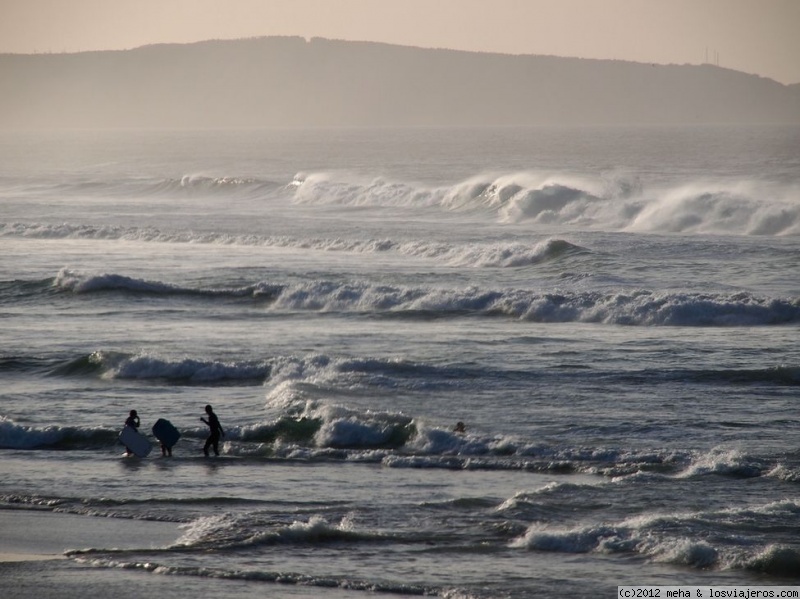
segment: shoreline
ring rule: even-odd
[[[54,554],[22,553],[0,552],[0,563],[26,562],[39,561],[61,560],[66,559],[64,555]]]
[[[66,559],[65,552],[78,549],[151,549],[164,547],[173,544],[182,535],[177,523],[62,513],[39,508],[31,509],[3,506],[0,510],[0,529],[3,533],[0,537],[0,562],[44,561]]]

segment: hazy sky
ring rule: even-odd
[[[535,54],[632,60],[636,62],[690,64],[718,61],[721,66],[776,79],[783,83],[800,83],[800,0],[0,0],[0,52],[24,53],[124,49],[153,43],[194,41],[272,35],[316,36],[337,39],[378,41],[406,45],[521,54]]]

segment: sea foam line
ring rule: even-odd
[[[90,557],[78,551],[70,551],[65,555],[79,563],[101,568],[136,570],[160,575],[211,578],[291,585],[324,589],[338,588],[352,592],[363,592],[368,596],[379,593],[419,596],[443,596],[443,591],[432,587],[426,587],[410,584],[388,582],[384,580],[378,581],[360,580],[349,577],[343,578],[316,576],[284,571],[276,572],[243,569],[231,570],[216,568],[166,565],[151,561],[141,562],[106,558]]]

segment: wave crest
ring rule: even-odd
[[[53,425],[39,428],[20,424],[5,416],[0,415],[0,448],[7,449],[35,449],[51,447],[69,448],[110,445],[116,441],[116,432],[98,428],[91,428]]]
[[[263,236],[246,234],[236,235],[228,233],[184,231],[164,231],[154,228],[130,228],[108,225],[102,226],[61,223],[57,225],[45,224],[8,223],[0,226],[0,236],[48,239],[75,239],[131,241],[149,243],[179,243],[253,246],[305,250],[324,252],[343,252],[357,254],[395,253],[400,255],[432,260],[454,267],[515,268],[533,265],[558,259],[564,256],[582,254],[590,251],[563,239],[551,238],[532,243],[508,242],[461,244],[416,240],[319,238],[297,238],[286,236]],[[67,286],[68,280],[65,273],[63,285]],[[126,281],[116,281],[119,286],[125,285]]]
[[[782,325],[800,321],[800,300],[763,297],[747,293],[695,293],[640,290],[611,292],[585,291],[544,292],[522,289],[403,287],[365,283],[345,283],[320,280],[289,284],[266,282],[230,289],[193,289],[167,283],[147,281],[116,274],[84,275],[63,268],[52,283],[56,289],[78,293],[109,291],[156,295],[177,294],[209,298],[250,298],[269,302],[271,310],[368,313],[420,317],[456,317],[468,314],[490,317],[501,316],[525,321],[549,323],[572,322],[640,326],[701,326],[724,327]],[[556,252],[566,250],[559,244]]]
[[[639,516],[621,522],[565,528],[552,528],[536,523],[531,525],[526,532],[511,543],[511,547],[539,551],[573,553],[637,553],[655,562],[662,562],[703,569],[714,567],[725,569],[751,569],[775,575],[796,575],[800,557],[796,550],[785,546],[758,546],[758,532],[765,526],[774,526],[775,520],[795,517],[800,506],[794,502],[786,501],[757,506],[716,511]],[[753,542],[745,545],[729,542],[732,534],[715,534],[720,520],[729,528],[736,522],[737,539],[753,536]],[[693,537],[705,537],[698,541]]]
[[[800,235],[800,190],[795,186],[780,186],[754,181],[715,182],[701,181],[671,187],[647,189],[638,178],[613,177],[596,177],[528,172],[477,175],[450,185],[434,186],[349,174],[320,172],[308,174],[299,173],[288,187],[296,203],[348,207],[436,208],[449,211],[480,211],[492,214],[504,222],[545,224],[658,233],[761,235]]]
[[[200,360],[187,357],[179,358],[165,358],[145,353],[137,354],[128,354],[119,352],[97,351],[62,364],[53,369],[51,374],[61,376],[73,376],[94,375],[109,379],[153,380],[166,380],[174,383],[195,384],[204,384],[234,382],[243,383],[253,382],[260,383],[270,376],[271,369],[269,363],[250,361],[238,361],[226,362],[215,360]]]

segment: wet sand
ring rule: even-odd
[[[171,523],[73,515],[41,510],[0,509],[0,562],[25,561],[37,561],[63,558],[66,551],[86,548],[125,549],[141,548],[145,549],[163,547],[172,544],[180,537],[181,532],[177,524]]]
[[[64,551],[87,548],[124,549],[143,549],[170,546],[182,535],[178,524],[172,523],[85,516],[57,513],[47,510],[0,509],[0,587],[3,591],[3,599],[86,599],[90,597],[113,597],[117,599],[137,599],[154,596],[165,596],[175,599],[194,599],[198,597],[224,596],[228,599],[247,599],[268,594],[275,599],[346,599],[353,595],[346,589],[307,588],[301,585],[266,585],[256,582],[214,579],[203,576],[160,576],[141,571],[116,568],[94,568],[65,557]]]

